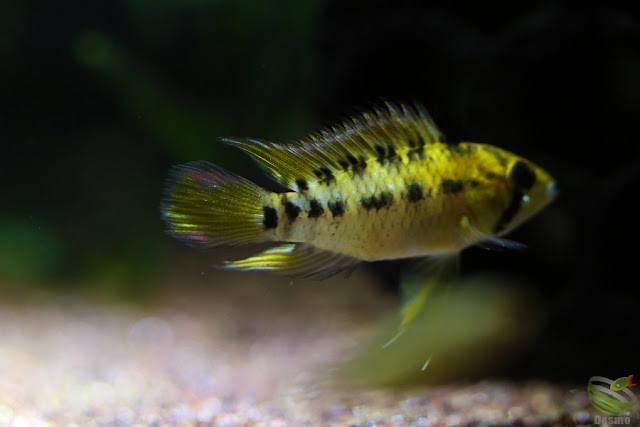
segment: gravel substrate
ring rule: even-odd
[[[21,427],[47,425],[75,426],[254,425],[274,426],[475,425],[572,425],[588,423],[592,416],[584,386],[556,385],[541,381],[523,383],[489,380],[396,390],[350,390],[335,387],[331,377],[373,328],[379,315],[397,309],[391,297],[375,291],[370,278],[357,271],[352,277],[321,282],[294,281],[251,274],[224,274],[214,270],[188,286],[189,278],[173,279],[162,286],[164,296],[144,304],[118,303],[105,298],[70,296],[4,297],[0,305],[0,425]]]

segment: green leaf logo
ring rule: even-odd
[[[594,376],[590,378],[588,385],[588,395],[593,406],[598,410],[606,414],[616,416],[629,411],[637,404],[637,397],[626,387],[630,382],[625,383],[624,387],[621,390],[622,383],[626,378],[621,378],[615,381],[599,376]]]

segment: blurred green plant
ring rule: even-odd
[[[62,246],[60,237],[48,226],[42,220],[31,217],[26,218],[0,217],[0,277],[4,281],[3,285],[8,285],[41,282],[55,274],[61,260],[61,252]]]
[[[454,281],[453,286],[435,290],[412,321],[405,326],[401,335],[397,335],[397,318],[383,319],[373,338],[350,360],[337,370],[335,378],[343,386],[349,388],[391,387],[401,388],[419,385],[433,385],[457,381],[475,376],[486,376],[516,351],[520,350],[533,340],[544,321],[539,310],[539,298],[530,288],[515,280],[496,276],[479,276]],[[425,276],[423,280],[427,282],[432,278]],[[396,334],[396,339],[387,341]]]
[[[64,55],[55,56],[60,62],[47,70],[46,83],[73,79],[69,99],[50,115],[51,128],[62,133],[47,134],[49,128],[25,129],[25,138],[32,138],[55,153],[50,179],[40,189],[46,196],[63,187],[65,203],[50,205],[50,197],[31,197],[31,207],[49,220],[46,226],[9,210],[0,221],[0,279],[4,282],[59,283],[90,283],[104,291],[133,296],[149,288],[165,263],[169,239],[164,240],[158,209],[166,163],[200,160],[225,163],[219,137],[236,135],[283,139],[300,136],[307,128],[306,79],[309,39],[317,1],[179,0],[142,1],[124,0],[111,4],[107,19],[93,15],[93,10],[72,6],[57,25],[67,25],[72,39],[41,40],[44,52],[57,52],[55,43],[64,40],[64,48],[72,54],[70,65]],[[21,23],[7,27],[12,35],[30,32],[28,7],[0,6]],[[115,105],[123,120],[98,116]],[[0,41],[0,51],[17,48],[10,42]],[[89,100],[90,110],[72,104]],[[71,131],[58,123],[73,123]],[[77,63],[86,69],[76,75]],[[89,12],[88,25],[81,24]],[[19,194],[34,194],[30,189]],[[247,160],[238,154],[238,162]]]
[[[99,73],[116,87],[121,104],[130,116],[138,119],[156,141],[162,144],[177,161],[200,159],[218,160],[221,154],[215,139],[237,129],[248,134],[290,136],[299,134],[305,127],[307,120],[305,104],[304,65],[315,1],[270,1],[264,2],[221,0],[163,1],[151,3],[131,0],[125,3],[134,25],[135,36],[140,36],[141,46],[124,46],[104,32],[89,30],[77,35],[74,46],[75,56],[79,62]],[[162,60],[178,60],[169,68],[178,68],[177,74],[188,74],[189,83],[171,81],[167,71],[149,66],[137,51],[160,53]],[[181,37],[187,31],[188,37]]]
[[[195,158],[208,155],[215,130],[220,128],[220,116],[210,111],[204,106],[197,107],[191,105],[186,101],[180,100],[179,93],[170,93],[166,86],[155,80],[150,72],[146,72],[130,58],[123,48],[118,48],[106,34],[95,31],[87,31],[78,36],[74,47],[76,56],[84,65],[95,69],[117,86],[121,103],[130,115],[141,118],[154,139],[169,149],[175,157]]]
[[[19,48],[21,46],[17,41],[23,36],[26,31],[27,27],[26,23],[28,15],[28,6],[23,2],[2,2],[0,5],[0,27],[2,30],[2,37],[0,37],[0,55],[4,55]]]

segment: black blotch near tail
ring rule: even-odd
[[[301,208],[293,203],[288,201],[284,202],[285,212],[290,223],[292,223],[296,220],[298,216],[301,211]]]
[[[263,222],[265,228],[276,228],[278,225],[278,218],[277,211],[273,207],[267,206],[263,206],[263,213],[264,217]]]

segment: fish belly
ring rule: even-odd
[[[392,206],[376,210],[359,209],[354,213],[337,218],[326,218],[300,221],[306,224],[300,224],[293,240],[306,242],[320,248],[370,261],[456,253],[464,247],[465,243],[460,231],[460,220],[463,214],[451,201],[439,200],[424,200],[416,203],[397,203]]]

